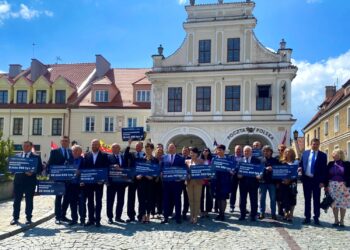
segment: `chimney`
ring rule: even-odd
[[[102,78],[110,69],[111,68],[111,64],[101,55],[96,55],[96,73],[98,78]]]
[[[47,72],[47,66],[42,63],[38,60],[36,59],[32,59],[31,66],[31,81],[34,82],[41,76],[46,74]]]
[[[10,78],[14,78],[21,73],[22,69],[22,65],[18,64],[10,64],[9,67],[9,76]]]
[[[325,89],[326,87],[325,95],[326,99],[334,97],[334,96],[336,93],[336,86],[326,86]]]

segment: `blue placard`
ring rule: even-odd
[[[50,179],[54,181],[71,181],[76,179],[77,178],[76,174],[78,167],[78,165],[70,164],[68,165],[54,165],[50,166]]]
[[[236,162],[233,161],[226,158],[214,158],[212,162],[212,167],[213,167],[215,171],[223,172],[227,172],[236,171]]]
[[[260,149],[253,149],[252,152],[252,156],[258,158],[262,157],[262,150]]]
[[[214,178],[215,176],[215,171],[211,165],[191,165],[189,169],[190,171],[190,178],[193,179],[203,179]]]
[[[141,162],[137,162],[135,168],[135,175],[147,176],[158,177],[160,174],[160,168],[159,164],[145,163]]]
[[[292,165],[276,165],[272,166],[273,171],[272,172],[272,178],[275,179],[281,180],[288,179],[297,179],[298,177],[298,171],[297,171],[299,166],[296,164]]]
[[[186,168],[182,167],[170,166],[172,167],[164,167],[163,172],[162,170],[163,181],[167,182],[168,181],[173,181],[186,180],[188,176],[188,173]]]
[[[129,183],[133,182],[133,179],[134,173],[133,169],[125,168],[117,169],[114,167],[110,167],[109,172],[109,181],[115,183]]]
[[[130,128],[122,128],[122,140],[124,141],[128,141],[129,139],[136,140],[143,140],[144,138],[144,128],[142,127],[132,127]]]
[[[238,174],[247,177],[254,177],[259,176],[263,174],[263,171],[265,166],[262,164],[253,164],[241,162],[239,162],[239,167]]]
[[[18,173],[32,172],[35,173],[37,172],[38,159],[37,157],[33,158],[24,158],[20,156],[13,156],[9,157],[9,162],[8,171],[13,174]]]
[[[45,181],[38,181],[37,186],[37,191],[39,195],[64,195],[65,193],[65,183],[61,182]]]
[[[97,168],[93,169],[81,169],[80,172],[80,182],[85,183],[93,183],[106,182],[108,178],[108,169],[106,168]]]

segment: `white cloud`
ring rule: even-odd
[[[292,61],[298,68],[297,76],[292,83],[292,104],[294,117],[298,120],[295,126],[298,130],[302,129],[312,118],[316,114],[318,106],[321,104],[325,97],[325,86],[337,84],[337,90],[350,78],[350,49],[349,51],[335,58],[329,58],[329,59],[314,63],[310,63],[307,61]]]
[[[182,5],[186,4],[187,0],[178,0],[178,2],[181,6]]]
[[[6,1],[0,1],[0,25],[2,25],[6,19],[15,18],[20,18],[26,20],[30,20],[34,18],[36,18],[42,15],[46,16],[51,17],[53,16],[53,12],[48,10],[44,10],[42,11],[31,8],[24,4],[20,4],[20,7],[18,11],[12,11],[12,6]]]

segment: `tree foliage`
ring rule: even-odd
[[[9,139],[4,140],[2,137],[3,137],[3,134],[1,130],[0,132],[0,174],[5,174],[7,173],[8,165],[8,157],[13,155],[14,154],[14,150],[13,141]]]

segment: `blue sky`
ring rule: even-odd
[[[45,63],[55,63],[57,55],[62,59],[61,63],[94,62],[94,54],[102,54],[111,62],[113,67],[152,67],[151,55],[155,53],[159,44],[163,44],[165,55],[170,55],[179,47],[185,35],[182,25],[187,16],[184,8],[185,0],[134,0],[130,1],[114,0],[76,0],[72,1],[52,0],[0,0],[0,71],[8,71],[8,64],[18,63],[27,68],[33,55],[31,44],[35,43],[35,57]],[[350,1],[333,0],[256,0],[255,16],[259,20],[255,31],[260,41],[266,46],[276,50],[282,37],[285,38],[289,47],[293,48],[293,57],[300,70],[293,84],[293,112],[298,121],[294,128],[301,129],[316,111],[324,96],[324,86],[335,83],[338,78],[339,86],[350,77],[350,27],[347,15],[350,11]],[[196,3],[213,3],[217,0],[197,0]],[[310,107],[305,113],[305,105]]]

